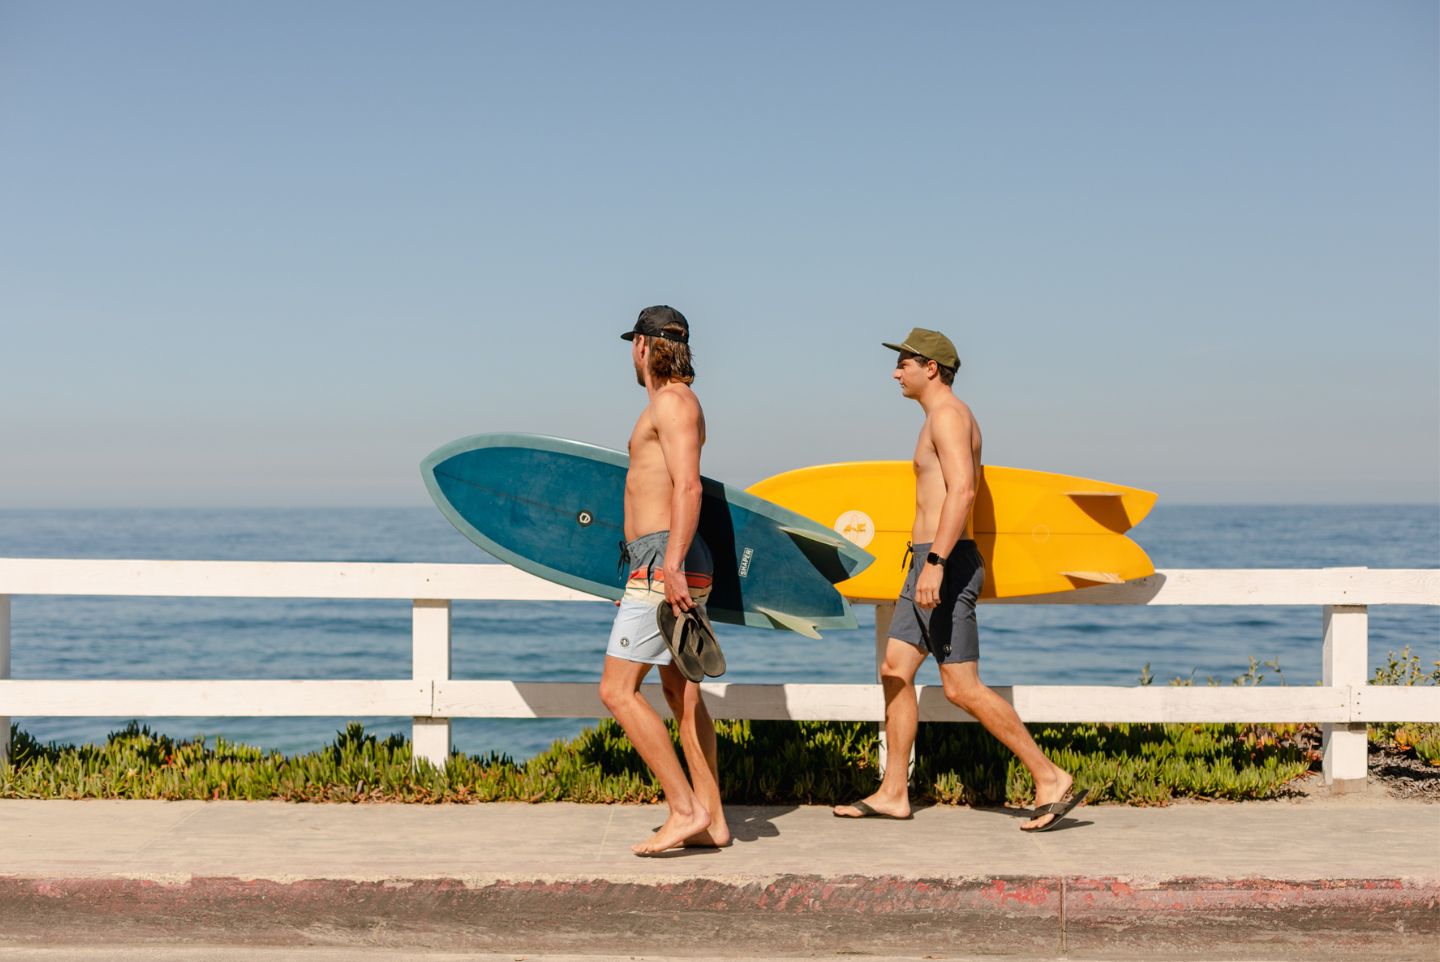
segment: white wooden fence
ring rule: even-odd
[[[0,765],[8,758],[10,716],[410,716],[416,755],[441,764],[450,750],[450,718],[600,717],[606,714],[595,684],[464,680],[451,679],[451,600],[597,601],[503,565],[0,559]],[[1321,608],[1323,683],[1304,687],[1022,686],[996,688],[1027,722],[1311,722],[1324,726],[1324,779],[1342,789],[1363,786],[1366,775],[1366,724],[1373,722],[1440,722],[1440,687],[1368,686],[1368,607],[1376,605],[1440,605],[1440,569],[1168,570],[1138,581],[997,604],[1310,606]],[[411,678],[391,680],[10,680],[11,595],[152,596],[411,600],[413,615]],[[705,684],[703,688],[715,718],[883,721],[883,700],[879,684]],[[930,721],[974,721],[946,701],[938,687],[919,686],[920,719]],[[877,662],[888,630],[892,606],[881,605],[876,616]],[[646,692],[663,713],[666,709],[655,685]]]

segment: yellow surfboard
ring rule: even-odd
[[[1124,534],[1148,514],[1158,497],[1155,493],[1121,485],[1054,473],[984,465],[972,517],[976,541],[988,567],[982,599],[1062,592],[1103,583],[1117,583],[1154,574],[1154,567],[1144,550]],[[785,472],[754,484],[747,491],[831,527],[875,556],[876,561],[855,578],[835,584],[844,597],[858,601],[893,601],[899,595],[905,576],[904,560],[915,512],[915,481],[910,461],[865,461],[815,466]]]

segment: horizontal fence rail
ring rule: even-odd
[[[598,601],[595,596],[559,586],[507,565],[392,563],[26,559],[0,558],[0,595],[64,595],[273,598]],[[1321,568],[1314,569],[1172,569],[1119,585],[1099,585],[1065,593],[984,601],[988,604],[1277,606],[1354,605],[1440,605],[1440,569]]]
[[[9,716],[409,716],[416,756],[442,765],[450,750],[450,718],[603,717],[596,684],[462,680],[450,678],[450,605],[452,601],[599,601],[592,596],[552,584],[507,565],[29,559],[0,559],[0,764],[8,757]],[[1325,780],[1354,787],[1366,779],[1366,724],[1397,721],[1440,722],[1440,689],[1368,685],[1368,607],[1375,605],[1440,605],[1440,570],[1333,568],[1329,569],[1167,570],[1134,582],[990,603],[1095,605],[1310,606],[1322,609],[1322,684],[1313,687],[1021,686],[995,688],[1027,722],[1309,722],[1323,725]],[[407,680],[10,680],[11,595],[293,598],[408,600],[412,605],[412,678]],[[718,718],[883,721],[883,696],[879,684],[712,684],[702,686],[712,715]],[[918,686],[920,719],[926,721],[973,722],[934,686]],[[877,658],[887,635],[891,606],[880,605],[876,621]],[[645,692],[660,712],[669,713],[657,685]]]
[[[594,684],[457,680],[426,685],[392,681],[250,681],[12,680],[0,683],[0,704],[14,716],[86,717],[207,716],[281,717],[392,716],[463,718],[593,718],[607,715]],[[1440,721],[1440,704],[1423,689],[1357,689],[1329,687],[1135,687],[1025,685],[992,687],[1028,722],[1273,722]],[[701,685],[712,717],[759,720],[881,721],[884,717],[877,684],[707,684]],[[938,686],[918,685],[920,720],[965,722],[975,720],[948,702]],[[649,698],[662,714],[668,711],[656,685]]]

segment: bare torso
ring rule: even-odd
[[[624,508],[624,527],[626,540],[632,541],[649,533],[670,530],[673,489],[670,470],[665,458],[654,417],[656,403],[652,400],[638,418],[628,444],[630,463],[626,480]],[[698,428],[698,444],[703,446],[705,439],[705,421],[698,399],[688,385],[676,382],[666,385],[656,393],[668,392],[686,408],[693,408]]]
[[[913,466],[916,482],[916,513],[911,537],[915,544],[934,542],[948,488],[934,436],[935,412],[929,412],[919,435],[913,459]],[[946,400],[946,406],[958,413],[958,417],[943,420],[960,434],[954,447],[969,454],[976,489],[981,476],[982,440],[980,428],[968,406],[957,398]],[[962,538],[973,539],[973,510],[965,517]],[[959,483],[957,479],[952,479],[951,484]]]

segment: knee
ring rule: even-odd
[[[624,685],[618,683],[611,679],[602,679],[599,686],[599,695],[602,702],[609,711],[613,714],[624,707],[631,694]]]
[[[945,677],[943,681],[943,690],[947,700],[961,709],[971,713],[971,709],[977,702],[985,687],[977,681],[963,681]]]
[[[911,683],[913,676],[913,672],[907,669],[907,666],[901,665],[887,657],[882,663],[879,674],[882,682],[886,687],[899,687]]]

